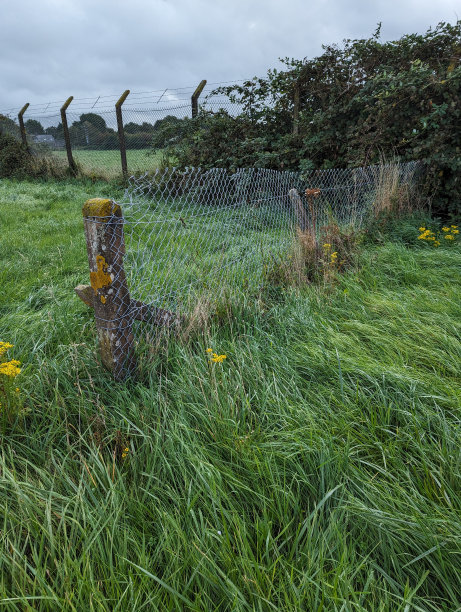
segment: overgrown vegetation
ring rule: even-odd
[[[185,119],[180,127],[166,124],[155,134],[154,147],[166,146],[175,163],[183,166],[236,168],[249,166],[299,170],[365,165],[378,163],[382,155],[407,160],[426,159],[428,172],[427,194],[431,197],[434,213],[442,215],[458,215],[461,209],[461,158],[459,146],[461,119],[461,21],[454,24],[443,23],[421,35],[409,34],[396,41],[380,42],[380,27],[370,39],[345,40],[343,46],[325,46],[323,54],[315,59],[283,60],[285,70],[270,70],[266,78],[255,78],[239,85],[221,88],[216,91],[243,110],[237,116],[227,109],[214,113],[203,111],[195,120]],[[294,134],[294,103],[296,90],[299,95],[299,120]]]
[[[11,343],[7,359],[21,361],[22,371],[15,379],[26,414],[9,423],[2,434],[0,508],[2,551],[0,558],[0,598],[9,610],[132,610],[311,610],[450,611],[459,609],[461,561],[460,429],[461,291],[461,250],[454,239],[434,248],[418,237],[429,220],[424,215],[386,224],[361,249],[359,259],[324,288],[313,285],[262,292],[223,307],[185,340],[173,337],[162,352],[145,351],[141,357],[142,376],[137,381],[116,385],[97,363],[92,313],[73,295],[73,287],[88,275],[80,209],[86,198],[106,195],[107,183],[0,181],[0,280],[0,340]],[[213,362],[207,349],[224,359]]]

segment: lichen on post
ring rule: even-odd
[[[131,301],[123,265],[125,249],[123,226],[124,222],[121,207],[112,200],[96,198],[87,201],[82,208],[90,273],[91,294],[86,296],[93,302],[101,358],[105,367],[112,371],[116,380],[122,380],[132,373],[135,367],[134,344],[132,329],[132,314]]]

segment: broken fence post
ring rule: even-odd
[[[83,207],[83,214],[92,292],[86,293],[87,303],[91,300],[94,310],[101,358],[104,366],[112,372],[117,381],[123,380],[132,373],[136,366],[132,328],[132,317],[131,301],[123,265],[125,249],[122,209],[113,200],[96,198],[87,201]]]

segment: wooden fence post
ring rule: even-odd
[[[71,173],[75,176],[77,173],[77,168],[72,155],[71,143],[66,114],[66,111],[73,99],[73,96],[70,96],[63,105],[60,110],[66,149],[69,166]]]
[[[27,140],[26,132],[23,119],[23,116],[25,112],[29,106],[29,103],[26,103],[23,107],[18,114],[18,119],[19,123],[22,142],[26,147],[29,151]]]
[[[296,188],[291,188],[288,194],[296,216],[298,226],[302,232],[306,231],[308,224],[308,218],[301,197]]]
[[[191,97],[192,113],[192,118],[196,117],[198,113],[198,100],[207,82],[206,80],[202,80]]]
[[[126,144],[123,125],[122,112],[122,106],[130,92],[130,90],[126,90],[115,104],[118,130],[119,145],[120,149],[121,159],[122,172],[124,177],[126,178],[128,173],[127,166],[126,148]]]
[[[87,201],[82,208],[89,265],[93,304],[101,358],[104,366],[112,372],[116,380],[121,381],[131,374],[136,366],[132,328],[132,312],[131,301],[123,265],[123,257],[125,252],[124,231],[124,220],[120,206],[111,200],[96,198]]]

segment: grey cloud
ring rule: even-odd
[[[136,92],[195,85],[204,77],[213,82],[264,75],[269,68],[278,66],[278,57],[311,57],[320,53],[322,44],[339,43],[345,38],[369,37],[375,29],[377,22],[382,21],[382,38],[387,39],[397,38],[408,32],[422,32],[440,20],[455,22],[457,0],[441,0],[437,3],[427,0],[379,0],[372,2],[368,0],[318,0],[314,3],[303,0],[134,0],[20,0],[0,0],[2,28],[0,44],[0,109],[22,106],[25,101],[40,103],[49,100],[64,100],[69,95],[83,97],[122,92],[126,87]]]

